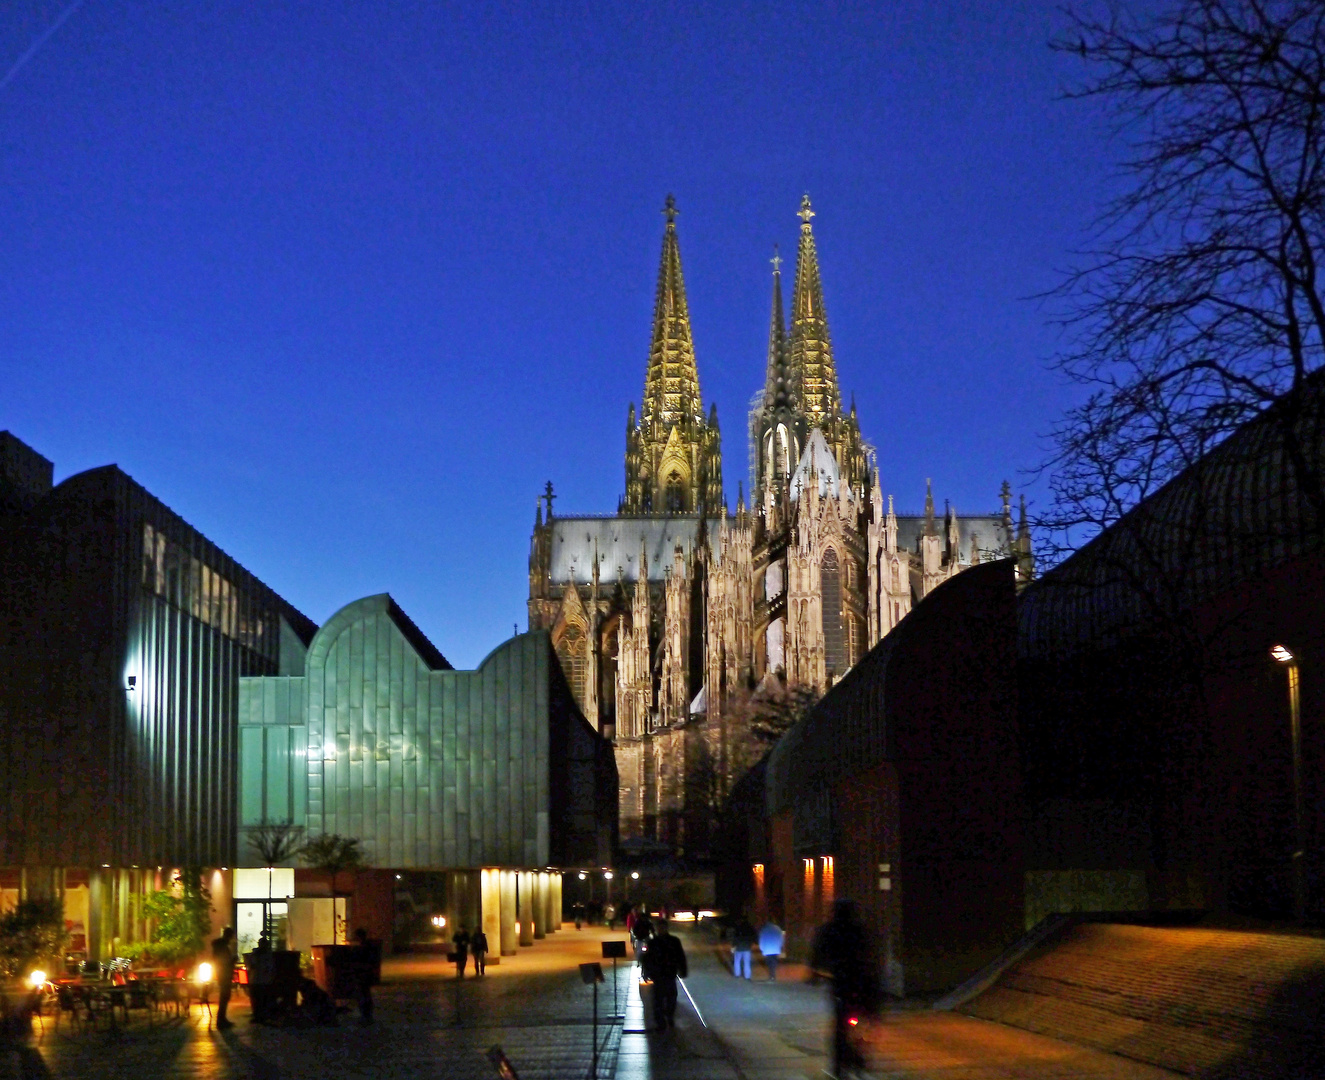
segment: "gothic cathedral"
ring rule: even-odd
[[[707,855],[713,810],[752,760],[738,750],[749,742],[750,699],[798,686],[824,692],[897,624],[921,598],[950,576],[985,559],[1016,556],[1021,577],[1033,573],[1024,507],[1015,533],[1006,483],[1001,514],[960,518],[950,505],[939,518],[929,489],[922,515],[899,515],[884,497],[874,451],[862,438],[854,404],[843,409],[828,326],[808,195],[802,201],[789,326],[784,312],[779,258],[773,258],[771,316],[764,388],[748,418],[753,472],[748,506],[743,491],[729,514],[722,479],[720,436],[715,404],[705,415],[682,272],[674,201],[669,195],[643,400],[638,414],[631,403],[626,427],[625,492],[615,515],[554,516],[552,485],[539,501],[530,554],[529,628],[549,630],[569,683],[586,717],[615,743],[620,782],[620,833],[624,847],[658,844],[693,858]]]

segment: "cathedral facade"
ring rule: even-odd
[[[843,407],[825,308],[809,196],[803,198],[789,316],[784,309],[780,259],[773,258],[771,313],[763,392],[748,418],[753,473],[748,504],[742,483],[734,514],[724,498],[717,406],[704,410],[682,272],[674,202],[669,195],[643,401],[628,408],[624,493],[615,515],[554,515],[552,484],[539,500],[529,560],[529,629],[547,629],[583,713],[615,744],[620,784],[620,834],[625,845],[655,842],[687,856],[706,856],[713,813],[731,785],[751,763],[752,702],[799,687],[821,693],[839,679],[931,590],[959,571],[985,560],[1015,555],[1023,578],[1033,571],[1024,507],[1015,530],[1006,483],[1001,513],[961,518],[950,505],[939,515],[928,488],[922,515],[899,515],[882,487],[875,453],[862,437],[855,406]]]

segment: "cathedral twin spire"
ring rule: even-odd
[[[773,256],[773,296],[765,391],[761,408],[752,416],[751,435],[756,452],[756,489],[778,488],[792,475],[813,430],[821,429],[845,476],[853,488],[864,478],[864,453],[853,416],[843,416],[823,297],[823,291],[811,220],[814,214],[808,194],[803,197],[798,214],[801,224],[788,332],[784,323],[779,256]]]
[[[723,505],[720,453],[716,408],[705,418],[680,258],[675,201],[669,194],[663,212],[666,219],[659,270],[648,366],[638,422],[632,404],[627,425],[626,493],[619,507],[621,513],[641,514],[713,512]],[[773,258],[773,291],[765,389],[761,406],[752,417],[751,436],[757,451],[757,488],[791,477],[811,431],[821,429],[845,473],[853,483],[863,471],[864,456],[854,418],[843,415],[823,298],[823,291],[811,220],[815,213],[806,194],[798,212],[801,224],[788,331],[783,308],[780,256]]]
[[[704,414],[683,277],[676,226],[677,210],[673,196],[668,195],[664,210],[666,220],[657,286],[650,353],[641,412],[641,424],[647,428],[655,424],[667,429],[686,421],[703,424]]]
[[[822,427],[841,411],[836,372],[829,336],[816,248],[810,221],[814,214],[808,193],[803,197],[798,216],[802,218],[791,316],[790,365],[797,377],[799,402],[809,428]]]
[[[663,212],[666,218],[655,303],[652,335],[644,392],[637,424],[632,403],[627,426],[626,492],[618,511],[624,514],[714,513],[723,507],[720,443],[715,404],[706,419],[704,414],[676,229],[677,207],[669,193]]]

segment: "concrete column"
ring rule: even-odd
[[[562,889],[563,876],[561,872],[556,872],[551,877],[551,915],[550,928],[555,931],[560,931],[563,920]]]
[[[520,871],[518,885],[519,891],[519,945],[524,946],[532,945],[535,937],[534,922],[534,874],[527,871]]]
[[[465,925],[471,934],[483,926],[482,881],[482,872],[475,870],[466,873],[467,899]]]
[[[546,882],[544,890],[545,902],[545,912],[544,919],[546,931],[549,935],[555,933],[558,928],[559,921],[554,917],[553,884],[558,875],[549,871],[545,876]]]
[[[517,911],[517,872],[509,870],[500,870],[500,953],[504,956],[514,956],[518,949],[519,939],[515,928]]]
[[[447,943],[451,941],[457,931],[462,915],[463,905],[459,898],[460,890],[459,874],[454,871],[448,871],[445,876],[445,883],[443,893],[443,914],[445,918],[445,936]]]
[[[481,926],[488,939],[491,956],[490,963],[499,964],[502,920],[501,901],[501,871],[496,869],[482,869],[481,874]]]
[[[87,955],[90,960],[102,960],[103,924],[105,904],[105,877],[101,869],[94,868],[89,871],[89,910],[86,928],[87,938]]]
[[[545,871],[536,871],[531,874],[533,881],[533,913],[534,933],[535,939],[543,939],[546,935],[546,895],[547,875]]]
[[[111,938],[111,944],[117,955],[123,952],[125,946],[131,943],[130,913],[131,871],[127,869],[120,869],[115,871],[114,929]]]

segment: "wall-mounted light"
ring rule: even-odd
[[[614,876],[612,871],[605,871],[603,876],[607,880],[612,880]]]
[[[1297,659],[1291,650],[1282,644],[1275,644],[1270,651],[1271,659],[1284,666],[1287,676],[1289,702],[1295,830],[1295,841],[1291,859],[1294,895],[1294,918],[1299,923],[1305,922],[1307,903],[1307,888],[1305,872],[1306,847],[1305,809],[1303,792],[1300,699],[1300,671]]]
[[[582,881],[587,878],[587,874],[584,872],[580,872],[578,875],[578,879]]]
[[[127,692],[133,692],[136,687],[136,676],[131,675],[127,677],[127,684],[126,688]]]

